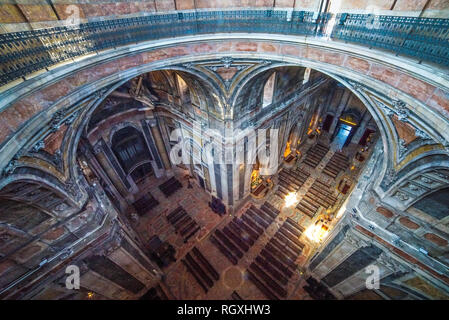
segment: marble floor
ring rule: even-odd
[[[275,195],[277,180],[277,174],[274,178],[275,186],[263,199],[255,199],[251,198],[238,210],[232,214],[227,214],[221,217],[209,208],[210,195],[193,182],[191,188],[187,187],[187,179],[181,171],[174,174],[184,187],[167,198],[163,195],[158,186],[169,178],[157,179],[153,177],[147,181],[144,189],[159,201],[158,205],[142,216],[134,226],[144,241],[148,241],[153,235],[158,235],[161,240],[169,242],[176,250],[176,261],[162,269],[165,275],[159,284],[170,299],[217,299],[222,300],[231,299],[231,294],[235,291],[242,299],[268,299],[249,279],[245,271],[259,253],[288,217],[295,221],[305,229],[315,222],[316,217],[313,219],[292,209],[284,209],[284,200]],[[228,224],[235,216],[239,217],[252,205],[259,207],[266,201],[282,211],[239,261],[237,265],[233,265],[217,248],[209,239],[211,232]],[[180,260],[196,246],[219,274],[219,278],[206,293]],[[285,287],[288,293],[286,299],[312,299],[303,288],[307,276],[303,270],[308,259],[315,251],[319,244],[312,241],[303,233],[299,239],[305,246],[301,254],[296,261],[297,268]],[[166,215],[181,205],[185,210],[202,228],[185,244],[182,237],[175,233],[173,228],[167,220]],[[321,172],[334,152],[331,148],[315,169],[301,162],[294,164],[311,174],[298,192],[298,201],[317,178],[334,183],[333,179]],[[334,194],[338,199],[339,204],[343,203],[344,197],[335,190]],[[357,170],[351,174],[357,176]],[[350,147],[347,152],[352,152]]]

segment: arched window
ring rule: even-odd
[[[132,168],[136,165],[146,160],[151,160],[151,157],[147,147],[143,136],[141,132],[134,128],[129,126],[119,130],[115,133],[112,139],[112,148],[117,158],[125,172],[129,174]]]
[[[276,72],[273,72],[271,76],[269,77],[264,86],[263,95],[263,101],[262,108],[263,108],[269,105],[273,102],[274,91],[274,87],[275,83]]]

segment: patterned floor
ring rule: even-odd
[[[184,187],[166,199],[157,186],[169,179],[157,179],[153,178],[146,182],[145,190],[158,200],[159,204],[141,217],[137,225],[137,230],[145,241],[154,235],[158,235],[161,240],[169,242],[176,250],[176,261],[163,270],[166,275],[160,285],[170,298],[181,299],[218,299],[223,300],[230,299],[234,290],[242,299],[268,299],[249,279],[245,271],[288,217],[292,219],[305,229],[311,225],[315,220],[292,209],[283,209],[284,201],[275,194],[276,188],[272,190],[262,199],[251,199],[232,216],[228,215],[222,217],[212,212],[208,205],[211,197],[198,186],[192,183],[192,188],[187,188],[187,181],[181,173],[176,176]],[[254,243],[239,261],[237,265],[233,265],[208,238],[215,229],[221,229],[231,221],[234,216],[240,217],[251,205],[259,207],[266,201],[281,211],[274,221]],[[201,287],[195,278],[181,261],[187,253],[191,251],[195,245],[219,274],[219,278],[207,292]],[[301,271],[308,258],[319,245],[310,241],[303,233],[299,239],[305,246],[301,254],[296,261],[297,268],[286,285],[287,293],[286,299],[311,299],[303,288],[305,284],[305,274]],[[202,228],[185,244],[181,236],[174,233],[174,228],[167,222],[166,215],[171,212],[180,205]],[[335,184],[334,180],[322,172],[324,168],[335,152],[331,148],[315,168],[301,162],[295,165],[311,174],[298,191],[299,201],[307,191],[318,178],[324,181]],[[343,196],[335,191],[334,195],[338,198],[339,203],[343,200]],[[278,180],[275,176],[275,185]]]

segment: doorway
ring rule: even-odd
[[[337,129],[337,133],[334,138],[333,142],[338,150],[342,150],[351,134],[353,127],[349,125],[340,122]]]

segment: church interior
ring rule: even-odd
[[[264,0],[258,1],[148,0],[13,0],[0,3],[0,300],[449,300],[449,2],[444,0]]]

